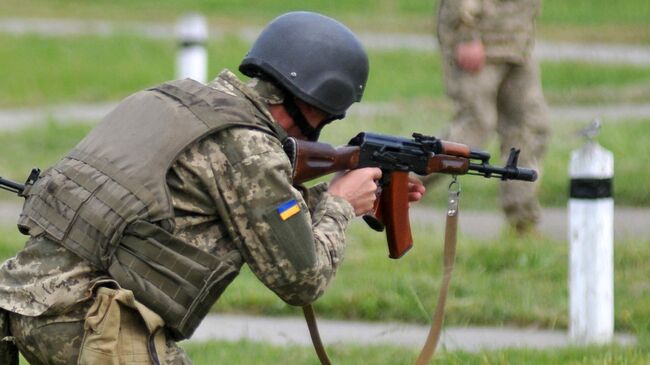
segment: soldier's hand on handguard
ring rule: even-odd
[[[420,179],[412,174],[409,174],[409,181],[408,185],[409,191],[408,198],[409,202],[416,202],[420,200],[424,195],[426,189],[424,185]]]
[[[382,177],[382,171],[378,168],[361,168],[336,174],[330,183],[328,191],[331,195],[340,197],[345,199],[352,205],[357,216],[363,215],[371,210],[377,197],[377,181]]]

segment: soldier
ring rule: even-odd
[[[25,190],[26,201],[19,220],[19,229],[30,237],[24,249],[0,266],[0,324],[4,323],[3,335],[10,333],[19,350],[31,364],[91,364],[114,363],[143,364],[186,364],[191,362],[174,341],[188,339],[244,263],[268,287],[291,306],[311,303],[323,293],[341,263],[345,247],[344,232],[351,219],[372,209],[381,170],[372,167],[338,174],[330,183],[307,188],[305,197],[292,184],[290,162],[281,145],[287,136],[316,141],[323,126],[344,116],[349,106],[362,98],[368,75],[368,58],[356,36],[340,22],[316,13],[292,11],[275,19],[264,29],[238,68],[252,80],[245,84],[227,69],[206,86],[190,79],[170,82],[129,96],[61,160]],[[419,200],[425,190],[421,183],[413,179],[410,200]]]
[[[520,164],[534,168],[541,174],[543,156],[545,152],[549,131],[546,106],[541,88],[538,65],[531,55],[534,42],[535,18],[539,11],[541,0],[441,0],[438,11],[437,31],[443,59],[443,69],[447,93],[455,104],[456,114],[444,138],[480,148],[485,145],[492,131],[496,130],[500,138],[501,156],[505,160],[511,147],[521,148]],[[540,217],[540,208],[537,196],[539,180],[535,184],[512,181],[501,182],[501,205],[511,226],[517,233],[524,233],[534,229]],[[430,184],[435,178],[424,182]]]

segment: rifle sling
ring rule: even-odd
[[[444,309],[455,260],[457,237],[458,217],[459,211],[457,207],[455,210],[448,210],[446,220],[443,264],[443,275],[437,303],[433,316],[431,326],[425,343],[416,361],[415,365],[424,365],[429,363],[437,346],[440,336],[442,328],[444,316]],[[307,323],[314,348],[322,365],[332,365],[327,354],[320,337],[313,308],[310,304],[302,307],[304,316]]]
[[[313,308],[311,304],[302,307],[303,312],[309,331],[313,346],[322,365],[331,365],[331,363],[321,340]]]
[[[457,237],[458,215],[459,211],[457,207],[455,210],[448,210],[446,221],[445,231],[443,275],[436,308],[433,315],[431,327],[425,343],[416,361],[415,365],[423,365],[428,364],[432,357],[439,340],[442,328],[444,317],[444,309],[455,260]]]

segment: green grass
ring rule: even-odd
[[[19,180],[21,183],[25,180],[31,168],[36,167],[43,169],[50,166],[62,157],[83,138],[83,137],[93,126],[85,124],[77,124],[65,125],[51,121],[42,127],[34,128],[8,133],[0,133],[0,148],[2,152],[0,159],[1,176]]]
[[[99,102],[117,100],[133,92],[174,77],[175,42],[147,40],[132,36],[55,38],[0,35],[0,108],[72,102]],[[567,328],[567,243],[545,240],[518,241],[506,236],[497,241],[483,242],[461,239],[447,314],[448,325],[509,325]],[[2,17],[51,17],[172,22],[187,9],[204,12],[213,24],[227,26],[261,25],[284,11],[299,9],[319,11],[339,18],[356,30],[433,32],[433,2],[425,0],[394,0],[333,2],[328,0],[240,1],[119,0],[110,2],[50,0],[3,0],[0,4]],[[359,223],[351,227],[347,258],[328,293],[315,305],[320,317],[372,320],[392,320],[427,323],[434,300],[440,272],[440,227],[415,227],[416,248],[401,261],[388,261],[384,237]],[[478,353],[438,352],[435,364],[650,364],[650,319],[648,278],[649,240],[618,243],[615,253],[616,281],[616,329],[638,335],[640,346],[631,348],[610,347],[572,348],[549,351],[511,350]],[[398,104],[404,117],[380,116],[374,119],[349,120],[323,133],[326,140],[341,144],[361,129],[406,136],[413,130],[436,133],[443,128],[451,113],[443,92],[438,54],[399,52],[371,52],[371,75],[365,101],[390,101]],[[539,24],[540,36],[551,40],[650,43],[650,3],[646,0],[545,0]],[[650,69],[644,67],[591,65],[569,62],[546,62],[542,64],[544,90],[551,104],[647,102],[650,80]],[[649,205],[650,190],[641,183],[650,179],[650,135],[646,121],[626,121],[614,125],[606,122],[600,142],[616,154],[615,196],[618,204]],[[22,181],[31,166],[45,167],[56,161],[91,128],[86,125],[62,125],[53,121],[44,128],[31,128],[20,132],[0,133],[0,174]],[[267,363],[318,364],[312,349],[301,347],[277,347],[245,342],[183,343],[196,364],[231,363]],[[299,315],[299,311],[284,304],[258,282],[246,269],[215,307],[219,311]],[[566,200],[568,155],[581,142],[571,137],[573,126],[556,126],[546,162],[541,198],[544,205],[564,206]],[[394,347],[333,346],[327,346],[336,363],[357,364],[411,364],[416,352]],[[227,35],[225,39],[209,43],[210,76],[226,66],[234,70],[248,45]],[[463,206],[496,208],[497,182],[463,177]],[[0,258],[10,257],[22,246],[25,238],[10,226],[0,226]],[[437,204],[443,187],[431,191],[425,204]],[[493,142],[488,148],[494,153],[497,147]]]
[[[277,1],[259,0],[244,2],[233,0],[212,1],[208,0],[163,1],[149,0],[130,1],[124,0],[106,2],[74,0],[5,0],[0,3],[0,13],[5,16],[28,17],[68,18],[72,17],[96,19],[157,21],[173,21],[182,13],[190,11],[200,11],[208,17],[212,23],[224,26],[262,25],[283,12],[294,10],[309,10],[321,12],[339,18],[356,30],[367,29],[384,31],[434,32],[434,10],[438,1],[422,0],[410,0],[406,1],[388,0],[329,1],[325,0],[289,0]],[[625,0],[613,2],[606,0],[545,0],[540,18],[540,33],[546,37],[563,40],[620,41],[647,43],[650,39],[650,28],[647,21],[650,17],[650,6],[646,0]]]
[[[542,86],[547,100],[551,105],[572,104],[603,104],[632,103],[636,102],[643,103],[649,102],[647,96],[650,92],[650,67],[622,66],[607,66],[590,64],[585,62],[542,62],[541,66],[542,74]]]
[[[647,27],[650,16],[650,5],[647,1],[639,0],[625,0],[613,2],[606,0],[574,0],[570,1],[556,0],[544,0],[541,18],[541,23],[552,25],[570,24],[583,25],[614,24],[620,25],[627,24],[635,24],[642,25]]]
[[[0,240],[0,262],[12,256],[19,250],[23,247],[27,237],[19,233],[16,227],[8,224],[11,222],[0,222],[0,231],[1,235]]]
[[[477,353],[439,351],[434,356],[432,364],[443,365],[487,365],[528,364],[532,365],[565,364],[580,365],[647,364],[650,360],[650,355],[645,351],[635,348],[611,347],[566,348],[551,351],[529,350],[517,350],[485,351]],[[290,346],[279,347],[246,341],[232,342],[212,341],[204,343],[186,343],[182,345],[196,365],[221,363],[260,364],[274,364],[278,363],[297,364],[319,364],[313,349],[308,347]],[[335,345],[326,347],[334,363],[366,365],[364,364],[393,365],[412,364],[417,355],[417,351],[388,346],[371,346]]]
[[[485,242],[461,237],[446,315],[446,323],[450,325],[497,325],[536,326],[544,328],[566,328],[568,321],[567,267],[568,263],[567,248],[565,243],[542,239],[519,240],[505,236],[498,240]],[[384,234],[373,232],[360,222],[349,229],[349,245],[344,263],[329,290],[316,304],[315,309],[322,317],[372,320],[390,320],[423,323],[428,322],[435,303],[441,270],[442,227],[414,227],[414,249],[401,260],[388,260]],[[616,330],[645,334],[650,328],[648,302],[650,295],[645,282],[650,270],[644,263],[650,258],[646,242],[625,242],[617,245],[615,254]],[[226,292],[214,309],[219,311],[252,313],[271,315],[299,315],[299,310],[285,305],[258,282],[247,269]]]
[[[612,365],[616,364],[637,365],[647,364],[650,360],[650,354],[642,349],[631,347],[606,346],[602,347],[564,348],[550,351],[517,349],[471,353],[460,351],[451,352],[440,350],[435,353],[432,364],[441,365],[497,365],[520,364],[537,365],[560,364],[583,365]],[[248,341],[227,342],[223,341],[210,341],[206,342],[183,342],[181,346],[196,365],[229,364],[274,364],[283,363],[295,365],[320,365],[313,349],[307,346],[298,346],[294,345],[278,346]],[[353,365],[394,365],[411,364],[417,356],[417,351],[389,346],[325,345],[332,362]],[[29,365],[21,356],[21,365]]]
[[[511,325],[561,329],[567,326],[567,249],[562,243],[542,240],[517,241],[506,237],[496,242],[476,242],[461,238],[446,314],[446,325]],[[358,319],[427,322],[434,303],[440,270],[440,231],[436,229],[418,229],[415,237],[416,247],[400,261],[387,260],[383,236],[371,233],[366,226],[356,225],[352,230],[346,259],[331,288],[316,304],[316,311],[320,317]],[[638,335],[639,345],[631,348],[607,347],[569,348],[550,351],[518,349],[476,353],[454,352],[437,352],[434,364],[647,364],[650,359],[648,348],[649,315],[647,305],[650,293],[645,283],[649,270],[646,265],[649,255],[646,242],[624,242],[616,246],[615,261],[616,329]],[[298,347],[280,348],[241,342],[235,344],[217,343],[184,345],[197,364],[234,357],[245,363],[274,363],[278,356],[297,364],[316,364],[315,355],[308,349]],[[218,311],[242,311],[259,314],[286,314],[299,315],[299,311],[284,305],[246,271],[226,292],[216,307]],[[416,356],[414,351],[388,347],[366,347],[333,345],[327,348],[335,362],[350,364],[410,364]],[[245,349],[256,348],[254,352]]]
[[[650,180],[650,171],[640,166],[650,166],[650,137],[647,120],[614,122],[605,121],[599,141],[606,148],[612,151],[615,157],[614,195],[617,204],[631,206],[650,206],[650,188],[637,182]],[[0,133],[0,175],[23,182],[32,167],[45,168],[57,161],[89,131],[92,126],[84,124],[62,124],[52,121],[42,127],[34,127],[14,132]],[[568,165],[571,151],[581,147],[582,141],[573,134],[578,126],[556,124],[549,146],[540,193],[540,200],[543,206],[565,206],[568,198]],[[406,122],[395,117],[379,117],[372,119],[350,119],[326,128],[322,139],[334,145],[344,144],[359,131],[374,131],[380,133],[407,136],[413,131],[434,134],[440,133],[444,125],[444,116],[424,113],[417,113]],[[461,177],[464,206],[469,208],[496,209],[498,205],[498,180],[469,176]],[[445,196],[445,184],[440,184],[430,190],[425,198],[425,204],[438,206],[445,203],[439,198]],[[494,139],[487,149],[493,154],[493,164],[500,164],[496,143]],[[1,194],[0,199],[7,199],[9,194]]]
[[[451,325],[502,325],[564,329],[568,323],[568,304],[567,281],[568,251],[566,243],[543,239],[516,239],[507,235],[493,241],[477,241],[460,236],[456,264],[446,311],[446,324]],[[349,229],[348,247],[345,260],[331,286],[323,297],[316,302],[315,309],[320,317],[374,321],[397,321],[427,324],[435,304],[441,271],[442,227],[413,226],[415,244],[411,252],[399,260],[388,260],[384,235],[371,230],[358,220]],[[641,335],[642,346],[650,330],[650,309],[647,304],[650,299],[647,278],[650,274],[648,240],[618,242],[615,249],[615,312],[616,330]],[[242,273],[226,291],[213,310],[221,312],[242,313],[266,315],[300,315],[300,310],[285,304],[261,284],[245,266]],[[6,222],[0,228],[0,260],[10,257],[23,246],[25,238]]]
[[[118,100],[136,91],[174,78],[175,42],[146,39],[126,35],[105,38],[79,37],[62,39],[33,36],[10,36],[0,34],[0,79],[4,81],[0,87],[0,107],[33,106],[69,102],[102,102],[108,100]],[[650,82],[650,67],[612,65],[593,65],[571,62],[543,62],[542,67],[542,81],[548,99],[552,104],[585,103],[646,102]],[[439,104],[446,102],[443,89],[440,56],[436,53],[403,51],[370,52],[371,71],[364,101],[414,102]],[[233,36],[209,43],[210,75],[214,76],[223,68],[236,69],[249,45]],[[409,117],[409,110],[405,110],[405,117]]]
[[[0,106],[15,105],[38,105],[65,102],[89,102],[119,99],[142,88],[148,87],[168,78],[173,78],[174,62],[173,47],[162,42],[146,41],[131,37],[115,37],[99,39],[88,37],[65,39],[52,39],[34,36],[18,37],[0,35],[0,76],[4,83],[0,90]]]
[[[446,325],[507,325],[562,329],[567,326],[567,248],[564,243],[546,240],[518,240],[505,236],[498,241],[480,242],[461,237],[446,314]],[[388,260],[384,236],[373,232],[359,222],[351,227],[348,249],[344,263],[329,290],[315,305],[318,316],[324,318],[401,321],[427,324],[434,305],[441,271],[441,227],[414,227],[415,247],[402,260]],[[647,304],[650,299],[647,278],[650,274],[648,245],[650,241],[620,242],[615,247],[615,307],[616,329],[637,335],[638,345],[627,349],[615,346],[559,349],[548,351],[518,349],[471,353],[442,351],[437,354],[435,364],[647,364],[650,359],[650,310]],[[316,364],[316,357],[309,347],[287,346],[280,347],[242,341],[238,342],[182,343],[196,364],[231,363],[267,363]],[[283,303],[257,280],[248,270],[244,270],[215,306],[215,310],[222,312],[243,312],[252,314],[291,315],[300,316],[300,311]],[[388,346],[374,347],[334,344],[327,347],[335,363],[358,364],[410,364],[416,355],[416,351]],[[8,257],[21,247],[25,238],[6,226],[0,226],[0,258]]]

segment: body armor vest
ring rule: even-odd
[[[248,99],[244,91],[233,89],[238,96],[228,95],[192,80],[187,79],[163,84],[157,87],[134,94],[123,101],[64,158],[48,170],[25,192],[26,201],[18,223],[21,232],[36,236],[43,234],[62,245],[99,269],[108,272],[122,287],[133,291],[136,299],[161,315],[176,340],[189,338],[214,303],[237,274],[242,260],[238,251],[219,258],[186,243],[172,234],[174,213],[166,182],[166,173],[179,154],[192,143],[207,135],[235,126],[258,129],[278,136],[277,126],[259,110],[262,106]],[[228,231],[234,232],[228,217],[221,217]]]

